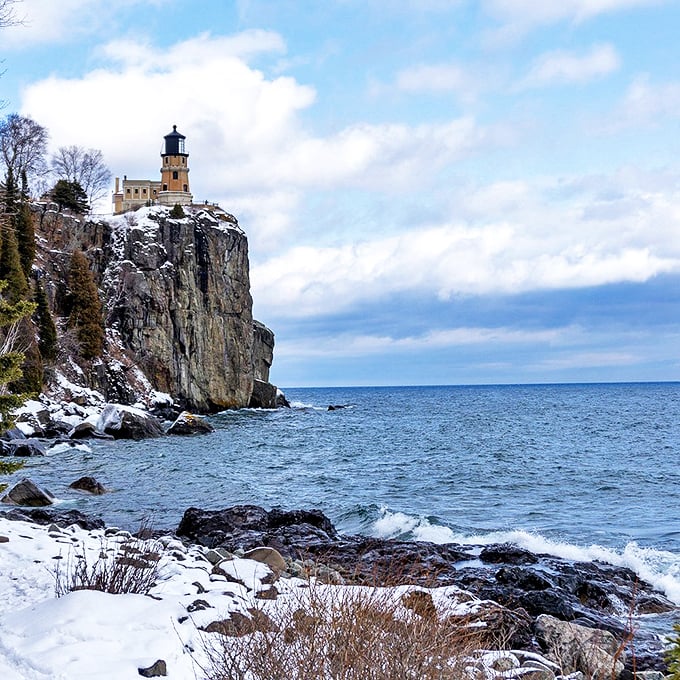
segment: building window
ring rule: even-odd
[[[178,178],[178,171],[173,171],[172,176],[173,180],[177,180]]]
[[[147,189],[145,187],[142,191],[143,194],[146,194],[147,193]]]
[[[169,163],[169,158],[167,157],[165,157],[165,164],[168,165]]]
[[[157,194],[157,190],[155,189],[153,189],[153,195],[155,196]]]
[[[188,192],[188,185],[186,184],[183,185],[183,190],[184,192]]]
[[[163,191],[167,191],[168,189],[168,188],[167,184],[163,184]]]
[[[138,194],[139,193],[139,189],[137,188],[135,188],[134,191],[135,194]]]
[[[181,164],[184,165],[185,163],[185,159],[183,156],[181,159]]]
[[[126,194],[130,195],[129,194],[131,193],[131,191],[128,187],[126,190]]]

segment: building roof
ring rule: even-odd
[[[186,139],[186,137],[177,131],[177,126],[173,124],[173,131],[164,136],[165,139],[172,138],[177,138]]]

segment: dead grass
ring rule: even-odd
[[[269,624],[258,628],[258,632],[246,629],[244,633],[206,635],[204,639],[208,663],[203,670],[208,680],[458,680],[463,676],[463,666],[472,650],[485,645],[484,630],[438,615],[428,592],[414,589],[404,597],[395,589],[383,588],[320,586],[311,582],[309,588],[302,588],[285,603],[277,602],[276,607],[261,610]]]
[[[58,598],[75,590],[94,590],[114,594],[148,594],[159,578],[159,563],[162,546],[156,542],[132,537],[121,542],[103,542],[97,557],[93,561],[83,549],[71,551],[62,567],[62,561],[58,561],[53,573],[55,578],[55,593]]]

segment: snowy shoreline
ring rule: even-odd
[[[273,577],[275,570],[258,560],[231,557],[221,562],[219,570],[214,567],[207,549],[184,543],[172,535],[150,540],[154,548],[160,552],[157,583],[146,596],[139,594],[110,594],[93,590],[77,590],[56,598],[55,585],[81,556],[91,564],[104,552],[114,557],[131,538],[129,533],[112,528],[86,531],[74,525],[62,528],[9,519],[0,514],[0,597],[5,605],[0,617],[0,676],[5,680],[73,680],[81,678],[129,679],[162,660],[168,677],[176,680],[201,677],[207,663],[206,638],[220,633],[208,633],[203,629],[218,628],[235,613],[251,618],[255,610],[271,612],[290,601],[294,603],[309,586],[308,579]],[[429,590],[438,607],[460,616],[479,608],[484,603],[452,586]],[[411,590],[408,586],[391,589],[399,598]],[[268,601],[274,580],[276,584],[274,601]],[[318,586],[336,589],[344,586]]]
[[[306,593],[344,591],[387,592],[390,598],[403,598],[417,590],[433,603],[439,616],[474,616],[484,623],[484,611],[498,611],[499,604],[453,584],[431,587],[413,584],[389,586],[348,585],[304,574],[292,575],[293,561],[266,547],[248,551],[213,549],[170,534],[142,541],[114,527],[85,530],[77,526],[41,525],[0,515],[0,597],[5,605],[0,615],[0,676],[5,680],[73,680],[79,678],[129,679],[162,660],[168,678],[203,678],[208,661],[206,644],[227,627],[235,637],[254,632],[238,630],[238,621],[255,621],[257,611],[276,618],[283,608],[297,605]],[[84,558],[90,567],[105,554],[109,560],[131,560],[155,554],[157,577],[148,594],[111,594],[94,590],[78,590],[64,593],[64,585],[76,564]],[[511,665],[518,673],[499,675],[491,668],[484,670],[487,678],[521,678],[523,663],[536,663],[536,650],[519,647],[525,651],[513,651]],[[476,666],[497,663],[499,656],[480,653],[469,662]],[[550,678],[579,677],[565,672],[562,677],[550,660],[541,657]],[[603,630],[585,628],[586,633],[604,634]],[[514,616],[513,609],[500,608]]]

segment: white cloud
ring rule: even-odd
[[[467,70],[458,64],[445,63],[443,64],[423,64],[407,68],[397,73],[396,84],[397,88],[406,92],[442,92],[453,91],[461,94],[468,99],[476,87]]]
[[[402,352],[409,353],[467,346],[480,345],[492,346],[537,344],[544,345],[558,345],[571,342],[571,338],[580,333],[580,329],[569,327],[538,330],[523,330],[504,327],[493,328],[477,327],[461,327],[432,331],[418,335],[395,338],[390,336],[335,334],[331,337],[326,337],[322,343],[315,339],[302,338],[295,341],[289,341],[277,348],[277,357],[282,359],[292,357],[351,357],[389,354]]]
[[[473,190],[465,188],[450,199],[457,216],[467,216],[467,223],[455,222],[416,228],[401,234],[333,247],[294,247],[253,267],[251,278],[260,314],[268,318],[280,316],[310,316],[344,312],[359,304],[390,300],[391,296],[405,294],[445,300],[458,296],[520,293],[534,290],[571,289],[623,282],[643,282],[661,273],[680,272],[680,241],[677,235],[680,193],[676,188],[669,193],[652,193],[622,186],[621,196],[606,202],[636,202],[637,210],[624,215],[594,217],[590,209],[605,199],[591,192],[586,183],[575,196],[559,198],[557,192],[565,189],[563,183],[546,181],[542,184],[502,183]],[[623,178],[611,177],[612,186]]]
[[[517,40],[534,28],[564,21],[581,22],[602,14],[662,4],[665,0],[566,0],[539,2],[535,0],[484,0],[483,5],[488,14],[501,23],[501,27],[490,34],[490,43],[501,44]]]
[[[24,48],[41,43],[59,43],[73,40],[77,35],[110,28],[110,23],[121,8],[138,5],[147,5],[160,8],[166,0],[116,0],[115,4],[108,0],[23,0],[16,8],[17,19],[23,20],[21,24],[3,30],[3,48],[7,50]]]
[[[676,118],[680,116],[680,82],[669,82],[656,84],[652,83],[646,74],[638,77],[632,82],[627,91],[619,112],[614,121],[614,127],[644,124],[657,122],[661,118],[672,117]]]
[[[605,76],[615,71],[620,67],[621,59],[613,46],[606,44],[593,46],[588,53],[580,55],[560,50],[554,51],[541,55],[533,64],[529,72],[520,85],[521,89],[561,83],[581,83]]]
[[[485,142],[485,132],[469,117],[441,123],[416,125],[355,123],[327,137],[312,135],[301,127],[300,113],[315,104],[316,90],[289,77],[270,78],[247,64],[242,57],[256,53],[281,52],[286,48],[279,35],[264,31],[248,31],[231,37],[201,35],[161,50],[151,45],[114,41],[101,49],[108,65],[76,79],[53,77],[34,83],[24,90],[21,111],[49,128],[53,149],[70,143],[101,149],[114,174],[141,178],[158,176],[158,155],[163,135],[175,124],[186,135],[191,167],[191,185],[196,198],[243,206],[259,206],[248,231],[259,245],[280,248],[276,238],[284,236],[301,191],[312,189],[367,188],[380,189],[394,193],[419,186],[443,166],[466,155]],[[266,207],[271,205],[279,214],[264,215]]]

